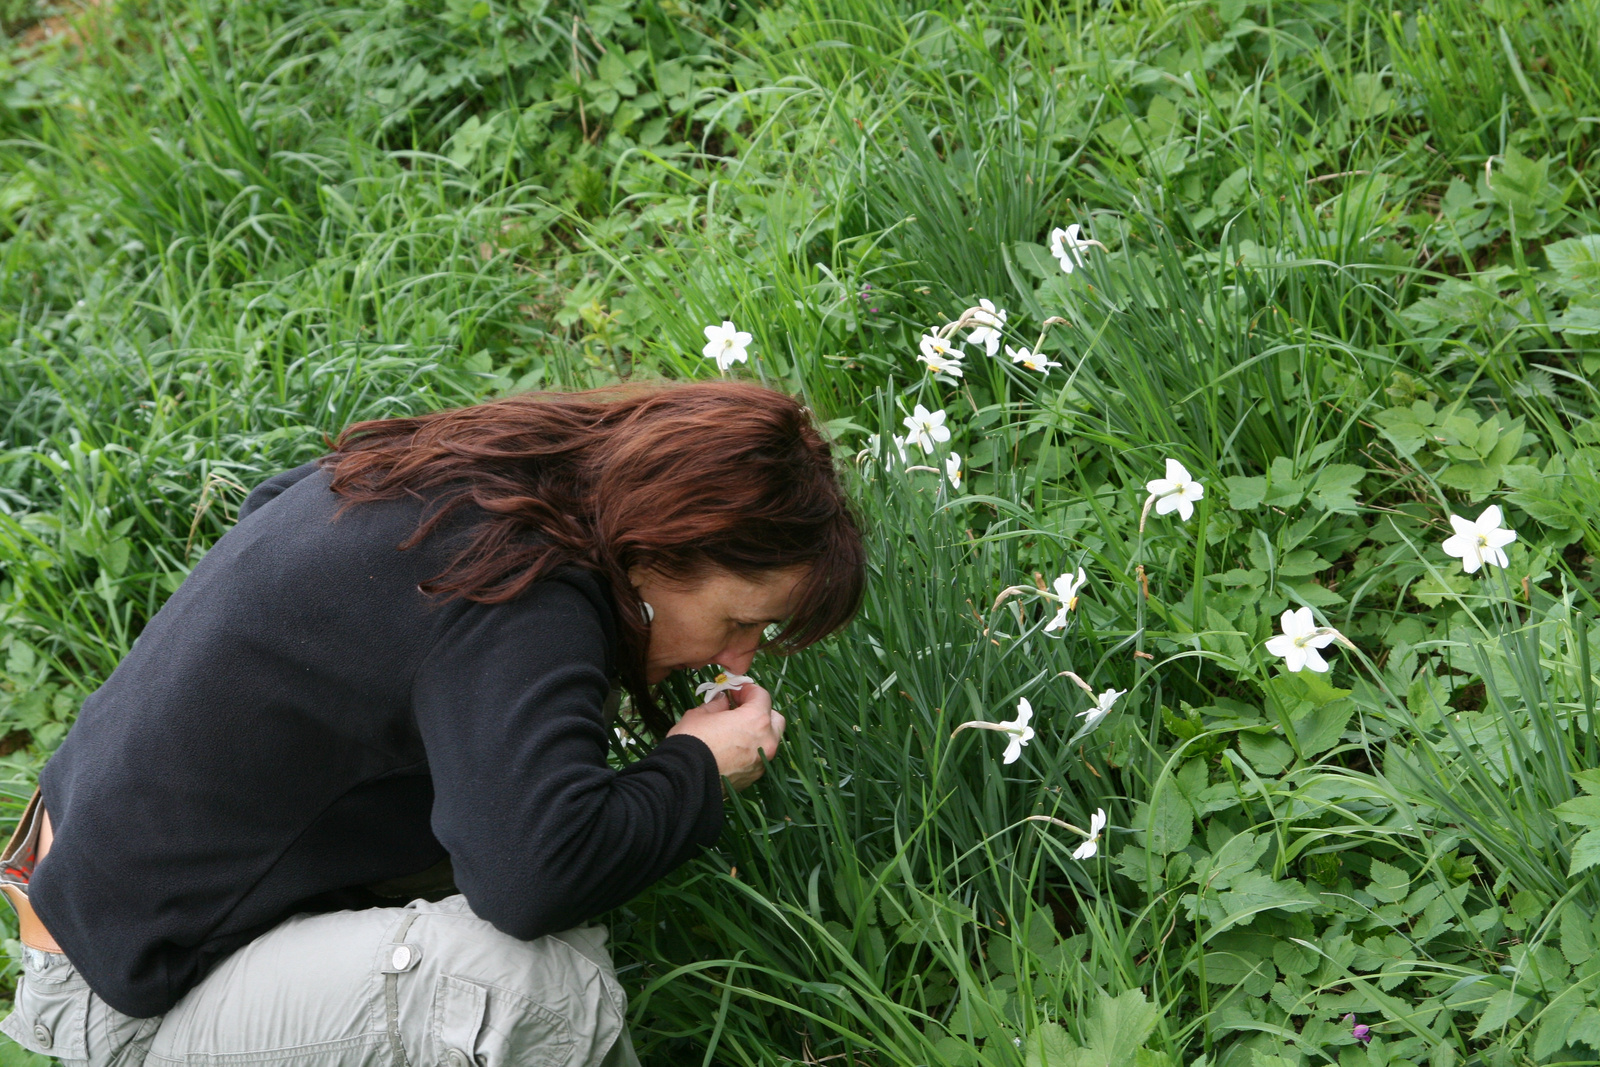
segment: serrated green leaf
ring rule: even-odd
[[[1228,487],[1230,507],[1235,510],[1251,510],[1260,506],[1265,498],[1267,483],[1264,477],[1252,477],[1232,476],[1224,479],[1224,484]]]
[[[1577,841],[1572,850],[1572,857],[1567,876],[1572,877],[1600,862],[1600,830],[1590,830]]]
[[[1411,877],[1403,870],[1378,860],[1372,860],[1371,865],[1371,883],[1366,890],[1379,900],[1390,903],[1397,902],[1406,897]]]
[[[1193,822],[1193,811],[1176,784],[1169,780],[1162,783],[1152,801],[1139,807],[1135,817],[1136,836],[1144,847],[1157,854],[1167,855],[1180,850],[1187,846],[1192,836]]]
[[[1591,1006],[1586,1006],[1579,1013],[1567,1030],[1566,1039],[1567,1043],[1582,1043],[1600,1052],[1600,1011]]]
[[[1319,472],[1311,494],[1311,504],[1326,510],[1340,512],[1355,512],[1358,503],[1357,494],[1360,482],[1366,473],[1366,469],[1352,464],[1336,464],[1327,465]]]
[[[1533,1046],[1533,1054],[1536,1060],[1542,1061],[1567,1043],[1567,1036],[1572,1023],[1585,1006],[1579,997],[1569,995],[1558,999],[1544,1010]]]
[[[1436,477],[1440,484],[1478,496],[1488,494],[1498,487],[1500,481],[1498,468],[1492,468],[1472,463],[1453,463],[1444,468]]]
[[[1476,1040],[1504,1027],[1529,1003],[1529,998],[1506,989],[1495,992],[1490,998],[1471,1037]]]
[[[1591,958],[1595,952],[1595,945],[1590,926],[1590,921],[1574,903],[1568,903],[1563,910],[1559,931],[1561,952],[1567,961],[1575,966],[1582,964]]]
[[[1293,720],[1296,743],[1301,756],[1308,759],[1321,754],[1338,743],[1355,710],[1353,702],[1340,700],[1314,707]]]
[[[1574,798],[1554,807],[1552,811],[1564,822],[1589,828],[1600,828],[1600,796],[1587,795]]]
[[[1294,751],[1283,740],[1268,734],[1245,733],[1240,735],[1238,743],[1240,752],[1257,772],[1266,776],[1275,776],[1283,771],[1294,759]]]
[[[1068,1057],[1077,1047],[1064,1028],[1055,1023],[1044,1023],[1028,1036],[1026,1043],[1026,1067],[1066,1067],[1069,1061]]]

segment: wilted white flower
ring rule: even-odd
[[[704,698],[703,702],[708,703],[721,693],[749,684],[754,684],[752,677],[720,671],[712,681],[700,684],[696,688],[695,692]]]
[[[1062,366],[1059,362],[1049,360],[1041,353],[1032,352],[1027,348],[1014,348],[1008,345],[1005,351],[1015,365],[1019,365],[1029,370],[1047,374],[1049,368]]]
[[[1460,559],[1465,573],[1474,573],[1486,564],[1506,568],[1509,561],[1503,547],[1516,540],[1516,532],[1502,526],[1503,518],[1499,505],[1490,505],[1474,522],[1453,514],[1449,520],[1456,533],[1443,542],[1442,547],[1447,554]]]
[[[976,345],[983,345],[988,356],[993,357],[997,354],[1002,338],[1001,330],[1006,322],[1008,314],[1006,310],[997,308],[993,302],[987,299],[980,299],[978,308],[969,310],[970,320],[973,325],[967,336],[967,341]]]
[[[965,722],[957,726],[954,732],[959,732],[963,729],[975,728],[1007,733],[1010,737],[1002,758],[1004,764],[1014,763],[1020,756],[1021,749],[1036,735],[1030,724],[1032,713],[1031,703],[1024,697],[1018,701],[1016,716],[1013,720],[997,723],[980,720]]]
[[[1073,858],[1081,861],[1094,857],[1098,851],[1098,839],[1108,823],[1107,817],[1102,807],[1091,816],[1089,832],[1084,842],[1072,853]]]
[[[1100,242],[1078,236],[1082,227],[1078,224],[1073,224],[1064,229],[1058,228],[1051,230],[1049,247],[1050,253],[1056,257],[1064,272],[1070,274],[1084,263],[1084,252],[1090,247],[1105,248]]]
[[[613,728],[615,734],[618,739],[621,746],[626,747],[638,744],[637,739],[621,727],[619,726]]]
[[[1204,494],[1204,486],[1192,479],[1189,472],[1178,460],[1168,458],[1166,462],[1166,477],[1152,480],[1145,487],[1155,500],[1155,509],[1158,515],[1177,511],[1183,521],[1190,520],[1194,510],[1194,502],[1202,498]]]
[[[959,490],[963,477],[961,456],[957,453],[952,452],[946,457],[945,465],[946,473],[953,489]]]
[[[1266,641],[1267,651],[1284,659],[1286,669],[1292,673],[1307,668],[1318,673],[1329,672],[1330,666],[1318,650],[1335,641],[1339,637],[1335,629],[1316,626],[1310,607],[1303,607],[1297,610],[1285,610],[1280,619],[1282,633]]]
[[[1053,585],[1056,597],[1061,605],[1056,615],[1043,629],[1046,633],[1065,628],[1068,613],[1075,610],[1078,602],[1078,593],[1086,583],[1086,572],[1080,567],[1075,574],[1064,574],[1055,579]]]
[[[945,426],[946,414],[943,410],[930,413],[921,403],[914,406],[913,414],[902,420],[908,431],[905,441],[919,446],[925,454],[933,452],[935,443],[949,441],[951,436],[950,430]]]
[[[930,373],[944,373],[957,377],[962,377],[962,352],[959,347],[959,342],[953,344],[948,340],[931,332],[923,335],[919,342],[920,358],[927,366]]]
[[[747,349],[752,339],[752,334],[737,330],[732,322],[725,320],[720,326],[708,325],[703,331],[708,343],[702,349],[703,357],[716,360],[719,371],[726,371],[734,362],[745,362],[748,357]]]

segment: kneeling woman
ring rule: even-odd
[[[716,383],[503,399],[452,412],[353,425],[326,458],[267,480],[94,696],[54,756],[0,874],[22,917],[25,970],[5,1032],[30,1050],[97,1066],[210,1062],[385,1065],[635,1064],[603,928],[581,925],[629,899],[717,838],[722,824],[722,778],[742,789],[775,754],[785,722],[753,683],[668,720],[651,691],[672,672],[714,664],[743,673],[774,623],[779,648],[801,648],[843,625],[860,601],[863,547],[823,438],[794,399],[753,386]],[[606,764],[618,687],[660,744],[620,772]],[[405,904],[406,879],[432,870],[459,893]]]

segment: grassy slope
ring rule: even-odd
[[[1600,12],[1593,3],[1464,5],[903,5],[795,0],[750,13],[714,3],[329,7],[201,1],[96,10],[74,22],[79,43],[13,48],[3,78],[0,415],[0,716],[17,791],[256,479],[310,456],[348,420],[427,409],[511,389],[705,373],[699,328],[727,316],[756,336],[747,373],[805,393],[852,455],[917,403],[946,410],[970,475],[961,493],[878,452],[855,464],[874,546],[874,588],[857,626],[824,650],[762,667],[796,722],[778,774],[738,804],[722,848],[612,918],[647,1062],[1178,1063],[1596,1062],[1600,1041],[1593,872],[1567,877],[1588,819],[1571,772],[1596,765],[1590,650],[1600,471],[1591,417],[1600,346],[1599,196]],[[916,337],[982,296],[1010,309],[1008,344],[1042,345],[1063,367],[1044,379],[977,353],[959,386],[918,373]],[[1505,579],[1467,580],[1437,548],[1449,511],[1472,514],[1500,502],[1519,535]],[[1328,679],[1283,675],[1261,648],[1282,610],[1306,604],[1352,639]],[[1175,455],[1208,487],[1195,519],[1139,518],[1142,485]],[[1063,638],[1040,633],[1054,606],[1000,590],[1082,565],[1092,581]],[[1015,765],[998,763],[999,738],[953,725],[1007,717],[1026,695],[1040,733]],[[1068,277],[1040,245],[1051,227],[1078,221],[1109,248]],[[1129,692],[1099,732],[1069,745],[1087,701],[1060,673]],[[1078,836],[1027,815],[1082,825],[1102,805],[1112,817],[1101,860],[1071,860]],[[1340,1019],[1350,1011],[1380,1035],[1364,1047]]]

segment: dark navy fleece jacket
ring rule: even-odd
[[[608,768],[605,706],[616,653],[612,603],[595,578],[575,568],[536,585],[524,597],[499,606],[426,597],[417,587],[452,559],[471,513],[407,552],[396,547],[415,530],[423,505],[413,500],[357,504],[340,514],[326,474],[311,464],[272,478],[250,495],[236,527],[221,538],[144,630],[133,649],[85,707],[40,779],[56,842],[34,874],[29,893],[40,917],[94,991],[115,1009],[141,1018],[164,1013],[218,961],[293,912],[340,906],[341,891],[426,870],[447,857],[474,913],[517,938],[530,939],[571,927],[622,903],[717,838],[724,814],[714,757],[697,738],[674,736],[621,772]]]

